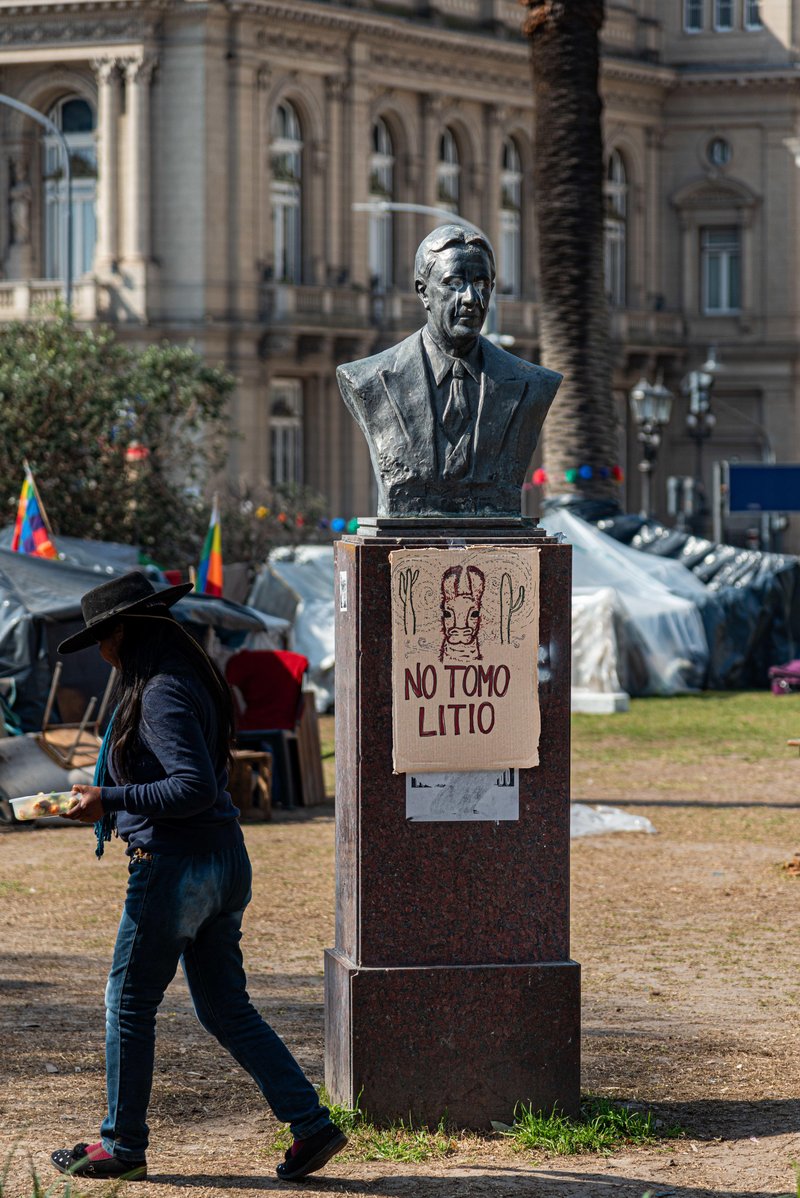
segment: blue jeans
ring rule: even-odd
[[[178,856],[155,854],[148,860],[131,859],[127,894],[106,991],[106,1064],[108,1112],[101,1129],[104,1150],[123,1160],[143,1160],[148,1143],[147,1111],[153,1075],[156,1011],[181,962],[198,1019],[254,1079],[279,1121],[289,1123],[296,1138],[307,1138],[330,1123],[328,1112],[284,1043],[253,1007],[248,996],[240,946],[242,914],[251,896],[252,870],[244,843],[210,854]]]

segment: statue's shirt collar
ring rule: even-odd
[[[422,331],[422,339],[437,386],[439,386],[452,369],[455,361],[461,361],[467,371],[476,383],[480,383],[482,367],[482,357],[480,340],[476,339],[475,345],[467,356],[458,358],[445,352],[434,340],[426,326]]]

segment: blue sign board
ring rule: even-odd
[[[730,463],[728,467],[728,489],[727,504],[729,512],[800,512],[800,464]]]

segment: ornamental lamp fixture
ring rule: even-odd
[[[640,514],[645,519],[651,515],[651,478],[661,441],[661,431],[669,421],[672,408],[673,395],[664,385],[660,374],[654,386],[643,376],[632,389],[629,398],[632,414],[638,429],[638,440],[642,448],[642,457],[638,465],[642,478],[642,503]]]
[[[694,482],[696,500],[692,531],[697,535],[702,534],[707,508],[703,478],[703,442],[710,437],[716,425],[716,417],[711,408],[711,392],[717,375],[721,369],[715,347],[710,346],[706,360],[700,368],[689,372],[682,381],[681,388],[683,393],[689,400],[689,409],[686,415],[686,429],[688,437],[695,442],[695,459]]]

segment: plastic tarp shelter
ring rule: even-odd
[[[544,522],[548,532],[561,532],[574,546],[574,577],[572,627],[573,651],[573,685],[597,692],[626,690],[634,694],[668,694],[701,688],[708,662],[708,644],[694,598],[706,588],[677,562],[651,561],[599,532],[596,527],[561,510],[549,514]],[[315,692],[318,709],[327,710],[334,702],[334,600],[333,549],[332,545],[274,549],[257,577],[247,600],[250,605],[293,621],[293,647],[310,659],[309,685]]]
[[[100,583],[96,569],[19,554],[0,548],[0,678],[13,680],[13,709],[26,732],[39,729],[55,663],[63,661],[62,687],[74,689],[86,697],[103,694],[109,669],[97,653],[80,653],[59,659],[56,645],[83,626],[80,601],[83,594]],[[290,625],[283,619],[222,599],[190,594],[173,607],[175,616],[201,637],[211,628],[220,643],[231,650],[242,647],[246,639],[258,637],[259,648],[267,637],[276,648],[284,646]]]
[[[800,657],[800,558],[794,555],[752,550],[713,542],[632,514],[591,517],[603,533],[638,552],[640,561],[672,562],[705,586],[697,601],[706,631],[710,654],[706,685],[713,689],[769,686],[769,667]]]
[[[95,540],[63,536],[59,536],[55,539],[59,560],[70,564],[87,568],[97,573],[112,575],[132,569],[144,569],[141,565],[138,546],[114,542],[100,542]],[[13,526],[7,526],[0,531],[0,548],[10,549],[13,538]]]
[[[314,692],[317,709],[322,712],[331,709],[334,702],[334,566],[332,545],[306,545],[272,550],[266,563],[257,576],[248,597],[248,605],[291,620],[293,631],[292,648],[310,660],[306,686]]]
[[[564,507],[548,510],[542,522],[549,533],[561,533],[573,548],[573,684],[589,690],[620,689],[612,684],[617,680],[627,693],[667,695],[700,689],[704,685],[709,659],[708,641],[697,603],[706,594],[704,585],[678,562],[646,556],[614,540]]]

